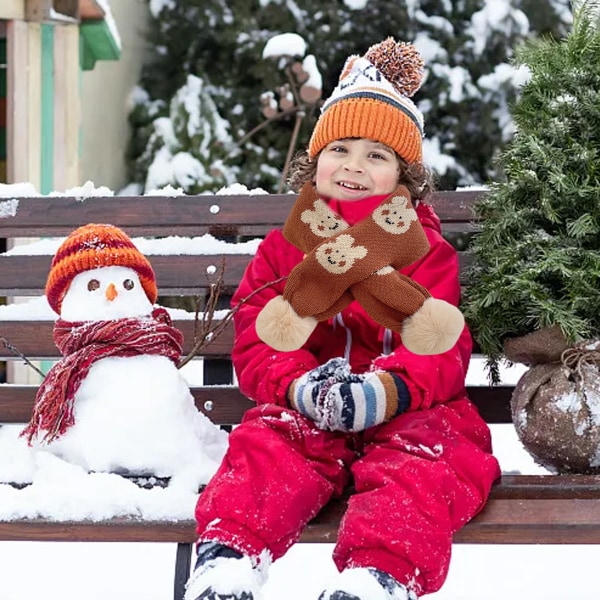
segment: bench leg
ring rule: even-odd
[[[190,574],[191,560],[194,544],[192,543],[178,543],[177,546],[174,582],[174,600],[183,600],[185,592],[185,586]]]

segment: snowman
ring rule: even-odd
[[[155,276],[150,263],[123,231],[112,225],[88,224],[72,232],[61,245],[53,259],[46,286],[46,296],[51,307],[59,315],[54,328],[54,340],[63,357],[47,374],[38,391],[31,420],[23,432],[30,444],[92,472],[100,471],[139,476],[167,477],[193,487],[206,482],[218,466],[226,448],[227,435],[197,410],[187,384],[177,367],[182,351],[182,333],[172,326],[167,310],[153,307],[157,297]]]

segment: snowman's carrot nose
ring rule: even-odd
[[[105,294],[106,298],[110,301],[112,301],[117,297],[118,293],[113,283],[110,283],[107,288]]]

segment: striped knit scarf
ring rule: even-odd
[[[157,308],[150,317],[128,318],[106,321],[68,322],[60,319],[56,321],[53,334],[55,343],[64,357],[51,368],[38,390],[31,419],[21,435],[27,437],[29,444],[40,431],[45,431],[43,442],[50,442],[62,435],[74,422],[74,396],[95,361],[109,357],[128,357],[146,354],[165,356],[177,364],[182,352],[183,334],[172,326],[170,317],[165,309]]]

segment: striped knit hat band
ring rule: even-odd
[[[309,154],[312,159],[330,142],[346,138],[367,138],[386,144],[409,164],[422,161],[423,116],[410,98],[420,87],[423,75],[423,61],[413,45],[399,42],[390,38],[368,49],[364,57],[352,56],[346,62],[338,85],[323,106],[321,115],[315,127],[309,145]]]
[[[60,316],[62,301],[73,278],[80,273],[93,269],[110,266],[119,266],[132,268],[137,272],[142,286],[150,302],[154,304],[157,298],[157,289],[155,275],[149,262],[122,230],[115,226],[106,224],[88,224],[75,230],[66,238],[57,251],[52,261],[45,291],[49,305]]]

